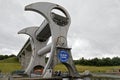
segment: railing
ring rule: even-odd
[[[106,74],[102,73],[104,74],[100,73],[102,74],[91,74],[83,75],[81,79],[72,79],[75,80],[120,80],[120,74],[116,75],[110,74]],[[0,74],[0,80],[18,80],[17,78],[10,78],[10,74],[9,73],[7,74]],[[58,79],[60,78],[54,80],[71,80],[71,78],[69,79]],[[33,78],[28,78],[25,80],[31,80]],[[40,79],[36,79],[38,78],[34,79],[35,80],[42,80]],[[19,80],[21,80],[23,79],[19,78]],[[46,80],[48,80],[47,78]]]
[[[114,75],[102,74],[93,74],[93,78],[92,76],[91,80],[120,80],[120,75]]]
[[[120,80],[120,75],[116,75],[104,74],[91,74],[93,75],[89,75],[82,78],[84,80]]]

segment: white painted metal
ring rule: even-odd
[[[49,52],[50,52],[51,48],[51,45],[53,44],[49,44],[47,45],[38,51],[37,54],[40,56],[42,56]]]

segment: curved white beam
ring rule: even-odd
[[[37,53],[39,56],[42,56],[46,54],[51,51],[51,47],[52,43],[49,44],[39,50]]]

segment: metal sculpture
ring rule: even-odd
[[[66,10],[61,6],[56,4],[45,2],[37,2],[39,3],[34,3],[29,5],[25,7],[25,10],[32,11],[34,11],[42,15],[45,19],[40,27],[29,27],[22,30],[17,33],[22,34],[26,34],[30,36],[30,41],[32,48],[32,53],[31,60],[28,66],[25,71],[26,74],[27,72],[28,76],[32,70],[34,66],[39,64],[43,66],[44,68],[44,70],[42,74],[42,77],[46,78],[47,77],[52,77],[53,72],[53,68],[59,63],[60,63],[64,64],[67,68],[69,72],[69,76],[75,77],[79,77],[79,75],[73,62],[72,56],[71,53],[71,48],[68,48],[67,41],[67,34],[71,21],[70,16]],[[65,16],[60,15],[53,12],[51,11],[54,9],[55,9],[59,10],[64,13]],[[48,61],[46,65],[45,63],[45,54],[49,53],[47,52],[50,52],[50,56]],[[50,35],[52,38],[52,43],[51,43],[47,45],[48,39],[49,41]]]

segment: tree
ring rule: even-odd
[[[120,58],[118,57],[113,57],[112,59],[112,63],[115,67],[116,66],[120,65]]]
[[[118,57],[113,57],[112,59],[108,57],[106,58],[98,59],[100,58],[87,59],[89,60],[85,59],[84,58],[83,56],[81,59],[73,61],[75,62],[75,64],[85,65],[92,66],[120,66],[120,58]]]

